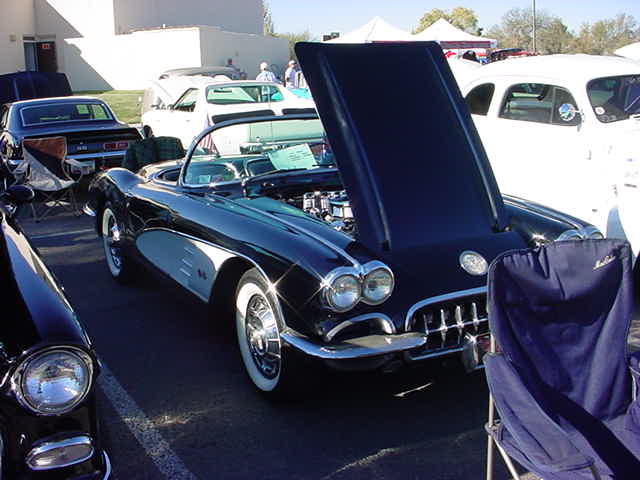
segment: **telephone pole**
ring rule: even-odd
[[[537,49],[536,40],[536,2],[537,1],[533,0],[533,16],[532,14],[533,22],[532,34],[533,40],[533,53],[536,53]]]

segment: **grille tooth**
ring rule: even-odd
[[[439,330],[441,335],[443,345],[445,344],[448,328],[447,322],[448,316],[448,312],[444,309],[440,309],[440,326]]]
[[[460,305],[456,305],[455,310],[455,315],[456,325],[458,332],[460,339],[463,335],[464,331],[464,323],[462,315],[462,308]]]
[[[474,329],[477,334],[479,327],[480,323],[480,319],[479,319],[477,307],[476,302],[472,302],[471,305],[471,315],[474,328]]]
[[[426,345],[411,352],[412,359],[419,359],[442,355],[452,352],[458,351],[462,348],[466,334],[479,335],[488,332],[488,324],[485,306],[486,298],[485,293],[479,293],[425,305],[416,311],[409,323],[411,327],[410,331],[424,332],[427,337]]]

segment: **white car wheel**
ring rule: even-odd
[[[108,203],[102,214],[102,225],[101,230],[106,263],[110,273],[115,280],[121,283],[126,283],[132,278],[132,267],[128,264],[130,263],[123,254],[120,244],[122,234],[115,215],[110,205]]]
[[[282,388],[282,380],[283,354],[278,323],[278,314],[267,287],[266,282],[257,270],[253,269],[245,273],[239,282],[236,294],[236,327],[239,346],[243,362],[250,378],[257,388],[263,392],[274,392]]]

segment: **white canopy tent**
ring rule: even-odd
[[[441,18],[421,32],[413,36],[413,40],[434,41],[438,42],[443,49],[464,49],[487,48],[495,48],[497,45],[497,40],[493,39],[472,35],[452,25],[444,19]]]
[[[640,41],[635,43],[629,44],[616,50],[614,53],[617,55],[635,60],[640,60]]]
[[[410,41],[414,40],[413,36],[407,32],[388,23],[379,17],[375,17],[361,27],[353,31],[334,39],[326,41],[329,43],[366,43],[392,41]]]

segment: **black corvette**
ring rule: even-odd
[[[94,388],[99,371],[98,360],[85,331],[79,322],[62,289],[13,219],[17,206],[33,197],[33,192],[24,186],[13,186],[0,195],[0,220],[2,231],[0,238],[0,284],[2,288],[3,317],[0,326],[0,479],[107,479],[110,474],[109,460],[102,447],[98,433]]]
[[[148,166],[136,174],[122,169],[108,170],[94,179],[86,212],[95,216],[98,233],[102,235],[108,267],[116,281],[131,281],[140,263],[155,268],[212,306],[213,322],[235,322],[242,359],[250,378],[261,391],[273,393],[295,386],[300,363],[291,357],[302,354],[341,369],[389,369],[428,358],[473,353],[478,340],[487,332],[485,301],[487,264],[502,251],[559,240],[601,237],[594,227],[546,208],[500,194],[474,126],[439,47],[431,43],[347,45],[298,44],[297,50],[322,121],[311,114],[232,120],[207,129],[193,141],[185,160]],[[400,89],[391,89],[382,71],[412,71]]]

